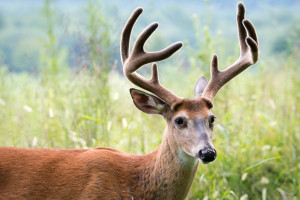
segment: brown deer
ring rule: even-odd
[[[159,83],[157,65],[153,63],[152,80],[147,80],[135,71],[145,64],[166,59],[182,47],[182,42],[177,42],[161,51],[148,53],[144,51],[143,47],[146,41],[159,25],[154,23],[147,27],[137,39],[130,55],[129,42],[132,28],[137,19],[142,12],[142,8],[137,8],[126,23],[121,39],[121,54],[125,76],[134,84],[152,93],[150,94],[134,89],[129,90],[137,108],[149,114],[161,114],[167,123],[161,144],[154,152],[144,155],[135,155],[108,148],[82,149],[73,150],[57,149],[37,149],[0,147],[0,199],[52,199],[102,199],[106,200],[127,199],[155,199],[178,200],[186,198],[195,175],[199,161],[203,163],[208,163],[215,160],[217,154],[212,144],[212,131],[215,117],[210,110],[213,106],[213,98],[221,87],[233,78],[258,60],[258,42],[254,27],[249,20],[244,19],[245,9],[243,3],[238,3],[237,21],[241,53],[239,59],[224,71],[218,70],[217,56],[213,56],[211,67],[211,78],[209,82],[202,76],[198,81],[194,90],[195,98],[189,99],[178,97]]]

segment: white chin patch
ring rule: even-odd
[[[195,167],[197,163],[198,158],[194,157],[196,156],[191,155],[183,150],[184,149],[178,149],[178,159],[179,163],[182,168],[191,169]]]

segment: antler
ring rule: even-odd
[[[240,48],[240,56],[238,60],[233,64],[223,71],[219,71],[218,66],[217,56],[215,55],[213,56],[211,64],[211,78],[208,84],[202,94],[201,98],[207,99],[213,102],[214,97],[221,87],[233,78],[246,69],[250,66],[256,63],[258,59],[258,42],[254,26],[252,24],[249,20],[245,19],[245,8],[243,4],[239,2],[237,13],[237,23],[239,36]]]
[[[130,37],[132,29],[137,19],[144,9],[138,8],[133,11],[123,30],[121,38],[121,54],[123,66],[123,70],[126,77],[134,84],[146,90],[151,92],[159,97],[165,101],[170,105],[176,102],[179,98],[173,93],[164,87],[159,83],[158,71],[156,63],[153,64],[152,69],[152,79],[148,80],[141,76],[136,71],[145,64],[152,62],[163,60],[169,57],[178,50],[182,47],[182,42],[177,42],[160,51],[154,52],[144,52],[144,46],[145,42],[156,29],[158,27],[158,23],[153,23],[146,28],[139,36],[136,41],[130,55],[129,51]]]

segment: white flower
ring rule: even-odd
[[[241,196],[240,199],[241,200],[247,200],[248,199],[248,195],[246,194],[245,194]]]
[[[6,104],[4,100],[0,98],[0,105],[5,106]]]
[[[122,125],[124,129],[126,128],[128,124],[126,118],[122,118]]]
[[[264,185],[269,183],[269,179],[265,177],[262,177],[261,180],[261,184]]]
[[[113,121],[108,121],[107,126],[107,131],[109,132],[111,130],[112,122]]]
[[[49,117],[52,118],[54,117],[53,109],[51,108],[49,108]]]
[[[27,105],[23,105],[25,106],[23,107],[25,111],[30,112],[32,112],[32,108]]]
[[[242,181],[245,181],[247,177],[247,173],[244,173],[241,178]]]
[[[202,199],[204,200],[208,200],[208,196],[206,196]]]

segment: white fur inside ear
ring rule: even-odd
[[[159,109],[157,110],[162,110],[164,107],[164,105],[157,104],[153,98],[151,97],[149,97],[147,102],[147,106],[148,105],[152,107]]]

